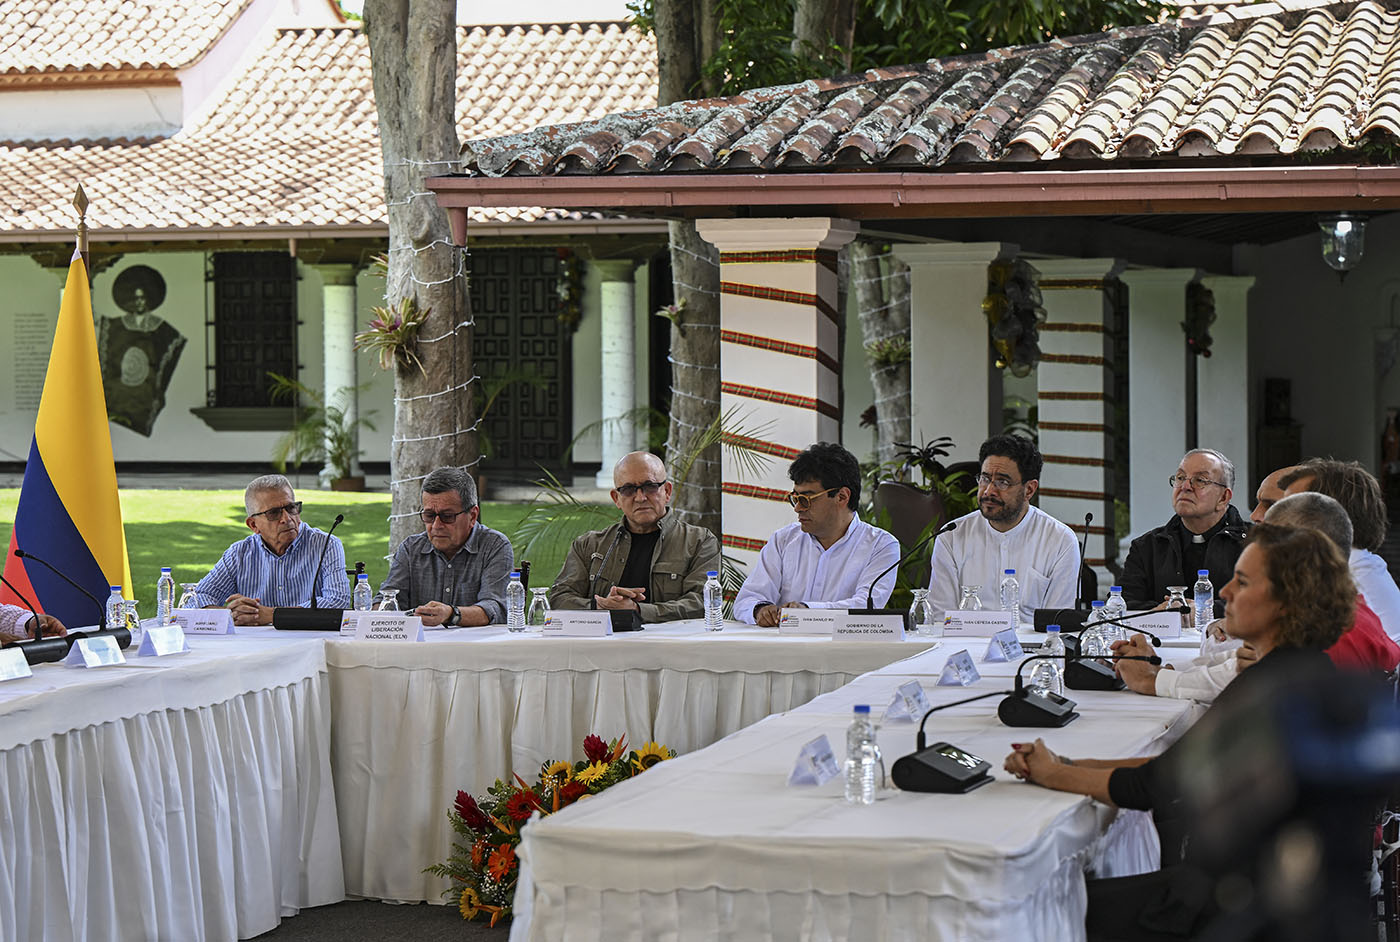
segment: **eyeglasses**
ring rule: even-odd
[[[1200,490],[1212,485],[1224,488],[1228,486],[1222,482],[1214,481],[1201,475],[1188,476],[1178,473],[1173,475],[1168,479],[1168,483],[1174,488],[1178,487],[1189,482],[1192,490]]]
[[[248,515],[251,517],[266,516],[270,522],[277,522],[281,520],[284,514],[295,516],[299,516],[303,506],[303,501],[297,501],[286,505],[270,508],[266,510]]]
[[[654,496],[668,481],[653,482],[648,480],[638,484],[625,484],[615,488],[620,496],[627,498],[633,498],[639,491],[645,496],[649,497]]]
[[[1024,482],[1014,482],[1008,477],[1004,475],[998,475],[994,476],[981,471],[976,475],[974,479],[979,486],[983,486],[990,487],[998,491],[1005,491]]]
[[[426,525],[431,525],[435,519],[439,520],[445,525],[451,525],[457,517],[470,512],[468,511],[438,511],[423,509],[419,515]]]
[[[813,501],[825,497],[831,496],[841,489],[840,487],[835,487],[822,492],[811,494],[801,494],[794,491],[788,495],[788,501],[795,508],[799,510],[807,510]]]

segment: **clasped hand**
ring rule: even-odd
[[[1038,739],[1033,743],[1012,743],[1013,750],[1007,757],[1004,763],[1004,770],[1012,774],[1018,779],[1044,785],[1044,778],[1049,769],[1060,762],[1059,757],[1045,745],[1042,739]]]
[[[594,595],[598,608],[609,610],[640,609],[639,603],[645,600],[646,589],[642,588],[627,588],[614,585],[606,596]]]

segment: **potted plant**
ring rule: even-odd
[[[331,490],[363,491],[365,483],[363,475],[351,476],[351,471],[363,451],[357,447],[357,432],[362,427],[373,431],[372,411],[352,419],[348,413],[348,398],[365,387],[342,388],[329,403],[323,394],[296,380],[270,372],[272,400],[290,399],[296,409],[297,419],[292,429],[275,444],[271,458],[275,468],[284,474],[289,461],[298,465],[307,461],[322,461],[328,470]]]

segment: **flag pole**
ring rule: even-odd
[[[86,212],[89,205],[89,201],[80,182],[73,197],[72,204],[78,213],[78,221],[76,233],[76,252],[83,260],[85,268],[91,274],[90,255],[88,240],[88,227],[85,220]]]

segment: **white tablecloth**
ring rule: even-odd
[[[0,684],[0,786],[5,790],[0,837],[0,940],[230,940],[264,933],[301,908],[344,899],[342,863],[329,761],[330,716],[323,643],[318,639],[278,638],[191,638],[191,653],[160,659],[133,658],[128,665],[86,670],[51,664],[36,666],[32,678]]]
[[[926,649],[932,641],[838,642],[826,637],[778,636],[776,631],[729,623],[723,632],[707,633],[699,620],[649,626],[644,631],[605,638],[547,638],[495,628],[429,632],[425,645],[334,641],[326,645],[335,720],[333,761],[349,894],[404,900],[439,899],[446,883],[420,870],[448,856],[452,835],[445,815],[459,787],[477,795],[515,770],[528,778],[547,760],[582,758],[581,741],[591,732],[608,739],[624,734],[634,746],[656,740],[682,753],[703,747],[752,723],[839,688],[861,674]]]
[[[929,742],[950,741],[992,762],[996,781],[967,795],[933,795],[886,791],[874,807],[845,806],[840,778],[822,787],[787,787],[785,781],[801,744],[824,732],[840,758],[852,706],[863,701],[879,713],[901,683],[918,677],[935,704],[1007,686],[1015,665],[980,664],[985,679],[970,688],[933,686],[952,644],[885,668],[786,715],[771,717],[699,752],[668,762],[526,829],[522,849],[524,867],[512,940],[723,939],[861,940],[1082,939],[1085,868],[1117,876],[1156,867],[1156,845],[1146,815],[1113,812],[1089,800],[1016,782],[999,769],[1011,742],[1039,736],[1068,755],[1105,756],[1144,754],[1163,749],[1194,714],[1191,704],[1123,694],[1071,692],[1083,715],[1062,730],[1007,729],[995,717],[997,697],[934,714],[928,722]],[[885,724],[879,736],[888,763],[914,748],[914,724]]]

